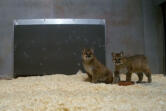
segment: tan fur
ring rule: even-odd
[[[92,83],[98,83],[102,82],[107,83],[112,83],[113,81],[113,75],[111,71],[98,61],[96,57],[95,58],[94,53],[92,49],[83,49],[82,54],[82,61],[84,68],[88,75]]]
[[[128,56],[124,56],[123,52],[120,53],[112,53],[112,61],[114,62],[115,66],[115,72],[114,70],[115,77],[114,82],[117,83],[120,79],[119,73],[121,68],[124,67],[126,67],[128,72],[127,73],[126,77],[126,81],[131,81],[131,77],[132,73],[137,73],[139,80],[137,81],[138,83],[142,82],[143,77],[143,73],[147,76],[149,84],[152,81],[151,76],[151,72],[149,67],[147,58],[143,55],[137,55],[126,57]]]
[[[2,77],[0,77],[0,80],[12,80],[12,78]]]

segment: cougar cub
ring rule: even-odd
[[[82,60],[83,66],[86,72],[91,80],[92,83],[98,83],[102,82],[107,83],[112,83],[113,81],[113,75],[111,71],[98,61],[94,54],[94,51],[91,49],[83,49],[82,52]]]
[[[119,52],[121,53],[112,53],[112,60],[115,66],[114,77],[114,82],[117,83],[120,79],[119,73],[121,68],[125,68],[123,67],[127,68],[126,82],[127,81],[131,81],[131,77],[132,73],[137,73],[139,80],[136,82],[138,83],[142,82],[143,77],[143,73],[145,74],[148,79],[149,84],[151,81],[152,83],[151,73],[148,63],[148,62],[147,58],[143,55],[136,55],[127,57],[126,55],[125,57],[123,52]]]

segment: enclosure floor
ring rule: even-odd
[[[79,110],[86,111],[166,111],[166,78],[162,75],[152,75],[153,82],[149,84],[147,83],[128,86],[122,86],[107,84],[101,83],[103,84],[95,84],[85,81],[87,75],[81,73],[74,75],[66,75],[60,74],[47,76],[25,77],[21,77],[16,79],[10,80],[0,80],[0,111],[81,111]],[[134,80],[137,80],[137,76],[133,75]]]

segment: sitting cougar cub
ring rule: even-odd
[[[91,80],[92,83],[98,83],[102,82],[107,83],[112,83],[113,81],[113,75],[111,71],[98,61],[94,54],[94,51],[91,49],[83,49],[82,52],[82,61],[84,68],[88,75]]]
[[[143,77],[143,73],[147,76],[149,84],[151,81],[152,83],[151,73],[148,63],[148,62],[147,58],[143,55],[137,55],[126,57],[128,56],[124,56],[123,52],[119,52],[121,53],[112,53],[112,60],[115,65],[114,78],[114,83],[120,82],[119,81],[120,79],[119,75],[120,69],[126,67],[128,72],[127,73],[126,77],[126,81],[131,81],[131,77],[132,73],[137,73],[139,80],[137,81],[138,83],[142,82]]]

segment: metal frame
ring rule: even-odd
[[[97,25],[102,24],[100,25],[105,25],[105,19],[72,19],[68,18],[70,19],[22,19],[14,20],[14,25],[43,25],[47,24],[47,25],[51,24],[49,25],[58,24],[83,24],[88,25],[86,24],[93,25]]]
[[[166,3],[163,3],[161,6],[163,18],[164,28],[164,35],[163,40],[164,38],[163,42],[163,46],[164,44],[163,49],[163,72],[166,77],[166,51],[165,53],[166,46],[166,42],[165,44],[166,38],[166,20],[165,22],[166,18],[165,19],[166,15],[165,12],[166,14],[165,10],[164,5],[166,5]]]

